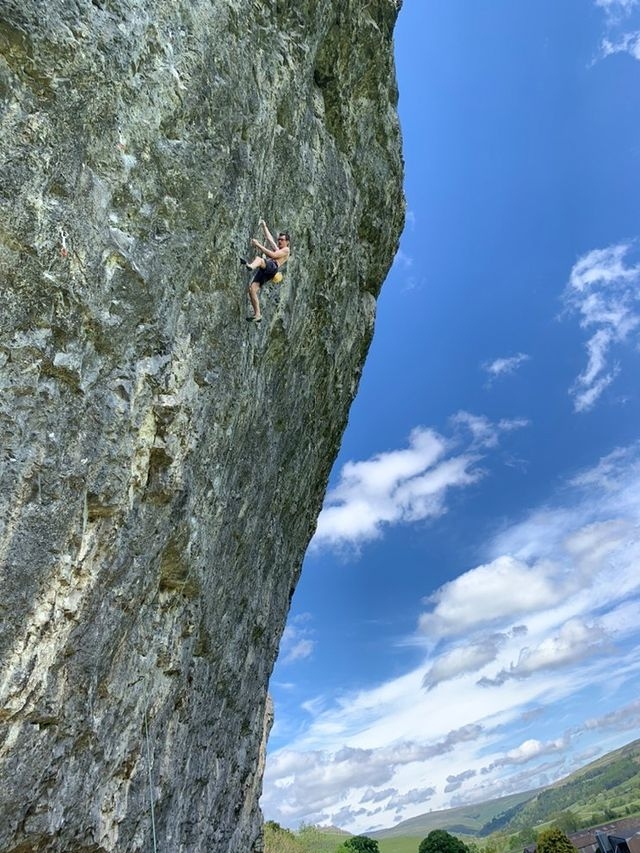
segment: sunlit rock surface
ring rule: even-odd
[[[260,795],[268,682],[303,554],[312,532],[372,333],[376,296],[392,259],[402,222],[401,166],[391,42],[398,0],[0,0],[0,450],[0,851],[152,851],[252,851],[261,845]],[[272,228],[291,231],[293,255],[283,283],[264,290],[262,327],[245,322],[247,273],[237,263],[262,215]]]

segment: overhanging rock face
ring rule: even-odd
[[[0,468],[0,851],[149,851],[169,851],[246,853],[259,846],[261,767],[267,684],[305,548],[311,536],[372,333],[375,299],[394,253],[403,218],[400,152],[391,41],[398,0],[2,0],[0,7],[0,419],[2,440]],[[292,257],[283,284],[264,289],[262,326],[245,322],[247,276],[237,261],[262,215],[273,228],[292,232]]]

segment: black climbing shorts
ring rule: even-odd
[[[273,278],[278,270],[278,265],[273,259],[267,259],[264,268],[258,268],[252,280],[261,286]]]

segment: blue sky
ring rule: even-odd
[[[600,754],[639,736],[640,426],[640,0],[405,0],[396,31],[396,55],[406,170],[407,223],[399,252],[381,295],[375,337],[290,616],[271,686],[276,708],[262,801],[265,817],[295,828],[301,821],[337,825],[356,833],[387,826],[427,811],[478,801],[551,782]]]

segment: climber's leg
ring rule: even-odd
[[[241,257],[240,262],[250,269],[254,270],[260,268],[264,268],[266,264],[265,260],[261,257],[257,256],[250,263]]]
[[[260,288],[260,284],[255,280],[250,283],[248,290],[248,294],[254,313],[253,319],[257,322],[261,320],[261,314],[259,300],[258,296]]]

